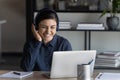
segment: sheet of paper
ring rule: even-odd
[[[28,72],[16,71],[11,71],[0,75],[0,78],[22,78],[30,75],[34,73],[32,72]]]
[[[95,80],[120,80],[120,73],[110,73],[104,72],[106,73],[99,73],[97,77],[96,76]]]

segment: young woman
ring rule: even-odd
[[[43,8],[45,9],[40,10],[36,16],[35,19],[35,24],[36,25],[32,24],[32,32],[34,37],[35,38],[25,43],[23,53],[23,57],[21,63],[21,68],[25,71],[31,71],[35,70],[40,71],[50,71],[51,67],[52,56],[54,51],[68,51],[72,50],[71,44],[70,44],[68,40],[56,34],[57,30],[58,32],[59,25],[59,21],[58,16],[55,11],[47,8]]]

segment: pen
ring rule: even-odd
[[[13,74],[20,75],[21,75],[20,72],[13,72]]]
[[[87,64],[91,64],[93,62],[93,58],[92,60]]]
[[[98,77],[99,80],[102,75],[102,72]]]

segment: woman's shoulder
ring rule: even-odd
[[[68,39],[62,36],[58,35],[56,35],[57,39],[57,41],[62,42],[69,42]]]
[[[58,39],[57,37],[57,44],[62,47],[63,50],[72,50],[71,44],[68,39],[62,36],[57,35]]]
[[[56,35],[57,39],[64,40],[68,40],[64,37],[59,35]]]

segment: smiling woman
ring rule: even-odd
[[[35,70],[42,71],[50,71],[51,69],[51,63],[54,50],[55,51],[68,51],[72,50],[72,49],[71,45],[67,39],[63,37],[56,34],[57,30],[59,30],[59,20],[57,14],[54,10],[46,8],[45,8],[41,10],[40,10],[36,16],[35,19],[35,26],[33,23],[32,28],[33,38],[27,42],[25,44],[23,53],[23,57],[21,63],[21,68],[25,71],[31,71]]]

